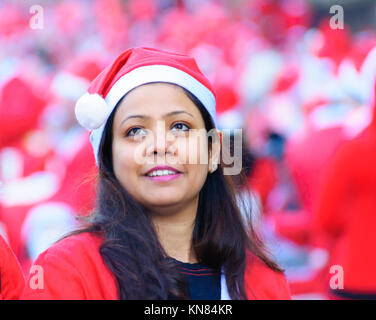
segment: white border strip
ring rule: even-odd
[[[196,96],[207,109],[213,120],[215,126],[217,128],[215,107],[216,103],[214,95],[210,90],[189,74],[179,69],[170,66],[162,65],[151,65],[137,68],[122,76],[112,87],[106,97],[105,100],[111,110],[110,114],[124,95],[133,89],[143,84],[155,82],[166,82],[176,84],[182,86]],[[91,145],[92,143],[97,165],[98,163],[98,155],[100,143],[103,131],[107,121],[105,121],[99,128],[92,130],[90,137]]]

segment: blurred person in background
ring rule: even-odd
[[[37,88],[21,75],[12,75],[3,85],[0,90],[0,179],[1,183],[0,202],[3,208],[0,214],[0,220],[5,228],[10,245],[22,264],[26,259],[21,238],[21,228],[28,211],[34,204],[45,200],[53,194],[58,178],[54,171],[48,170],[48,161],[52,153],[52,148],[46,135],[39,127],[39,118],[46,105],[46,95],[41,92],[41,88]]]
[[[236,197],[245,220],[251,211],[252,228],[256,231],[260,233],[262,218],[262,206],[260,199],[259,190],[255,189],[250,183],[250,178],[253,172],[255,166],[256,158],[251,150],[250,145],[246,137],[242,131],[241,135],[242,139],[242,150],[241,155],[242,169],[240,173],[236,175],[232,175],[231,177],[236,187],[237,191]],[[235,132],[229,132],[230,148],[230,154],[235,156],[238,154],[234,151],[235,137]],[[223,135],[229,134],[225,131]]]
[[[86,91],[91,81],[101,72],[103,65],[103,59],[97,54],[90,53],[80,55],[67,63],[54,77],[51,84],[51,88],[55,97],[48,110],[44,115],[44,121],[46,130],[54,141],[54,145],[57,157],[63,160],[63,169],[65,173],[58,190],[49,201],[54,202],[62,202],[70,206],[75,215],[85,215],[93,208],[95,195],[94,188],[97,169],[89,140],[89,132],[81,127],[77,122],[74,111],[74,105],[76,100]]]
[[[330,255],[330,260],[328,264],[328,269],[334,266],[341,268],[338,272],[336,281],[332,281],[333,273],[328,273],[326,285],[330,299],[376,299],[376,255],[374,254],[376,246],[376,235],[375,231],[376,221],[375,209],[376,205],[376,169],[375,165],[376,159],[376,109],[373,105],[374,114],[370,125],[356,137],[342,145],[331,161],[325,173],[320,187],[319,194],[314,210],[313,225],[313,231],[315,235],[326,237]],[[376,80],[373,80],[374,90],[372,94],[375,98]]]

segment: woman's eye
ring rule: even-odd
[[[129,130],[125,136],[128,137],[142,136],[146,136],[147,131],[143,128],[138,127],[134,127]],[[174,124],[171,130],[174,131],[178,133],[185,132],[189,131],[190,128],[186,125],[183,123],[178,123]]]
[[[177,123],[173,126],[173,130],[175,128],[177,129],[172,131],[189,131],[190,128],[186,125],[183,123]],[[186,129],[183,128],[185,127]]]
[[[145,135],[146,133],[144,129],[137,127],[130,129],[126,135],[127,137],[130,136],[141,135]]]

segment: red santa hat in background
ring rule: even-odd
[[[335,69],[336,70],[344,59],[348,56],[351,50],[352,46],[352,36],[350,30],[346,25],[343,29],[334,29],[331,27],[329,19],[323,19],[320,23],[318,30],[319,32],[319,36],[316,40],[316,44],[313,48],[315,54],[320,58],[327,58],[334,63]]]
[[[12,143],[25,133],[32,129],[37,125],[39,117],[46,104],[46,100],[35,92],[34,88],[20,77],[13,77],[3,85],[0,95],[0,147]]]
[[[92,80],[102,71],[103,67],[102,59],[97,54],[89,53],[87,54],[83,54],[74,59],[70,62],[60,71],[55,76],[51,85],[55,93],[60,97],[76,101],[81,95],[85,93]]]
[[[240,110],[239,103],[240,105],[240,96],[238,92],[234,88],[228,84],[223,84],[216,86],[217,98],[217,109],[216,107],[218,122],[218,127],[222,129],[239,129],[243,127],[243,116]]]
[[[195,60],[189,56],[160,50],[153,48],[139,47],[129,49],[124,52],[111,64],[96,77],[89,87],[87,92],[77,101],[75,111],[78,122],[84,127],[91,131],[90,138],[97,164],[99,147],[103,132],[108,119],[113,110],[124,95],[133,89],[144,84],[156,82],[164,82],[176,84],[184,88],[197,97],[207,110],[216,126],[216,98],[214,89],[208,80],[201,72]]]

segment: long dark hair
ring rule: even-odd
[[[176,263],[173,259],[169,259],[159,241],[157,235],[149,217],[149,210],[139,203],[121,186],[114,173],[112,159],[112,131],[115,108],[107,122],[100,146],[99,157],[99,171],[96,202],[93,212],[86,218],[88,225],[74,233],[89,232],[99,233],[104,239],[100,249],[100,253],[107,267],[113,272],[118,284],[118,295],[120,299],[189,299],[187,285],[176,267]],[[248,252],[264,261],[271,269],[278,271],[282,271],[267,255],[259,236],[250,223],[251,219],[244,219],[244,215],[240,211],[236,197],[238,190],[237,185],[231,177],[223,174],[224,165],[222,160],[215,173],[209,174],[199,194],[199,200],[192,241],[193,248],[199,262],[211,267],[218,268],[224,267],[229,296],[233,299],[247,299],[244,278]],[[199,109],[204,120],[207,132],[214,127],[210,115],[198,99],[189,92],[183,89],[186,94]],[[208,141],[211,148],[212,142],[210,135]]]

